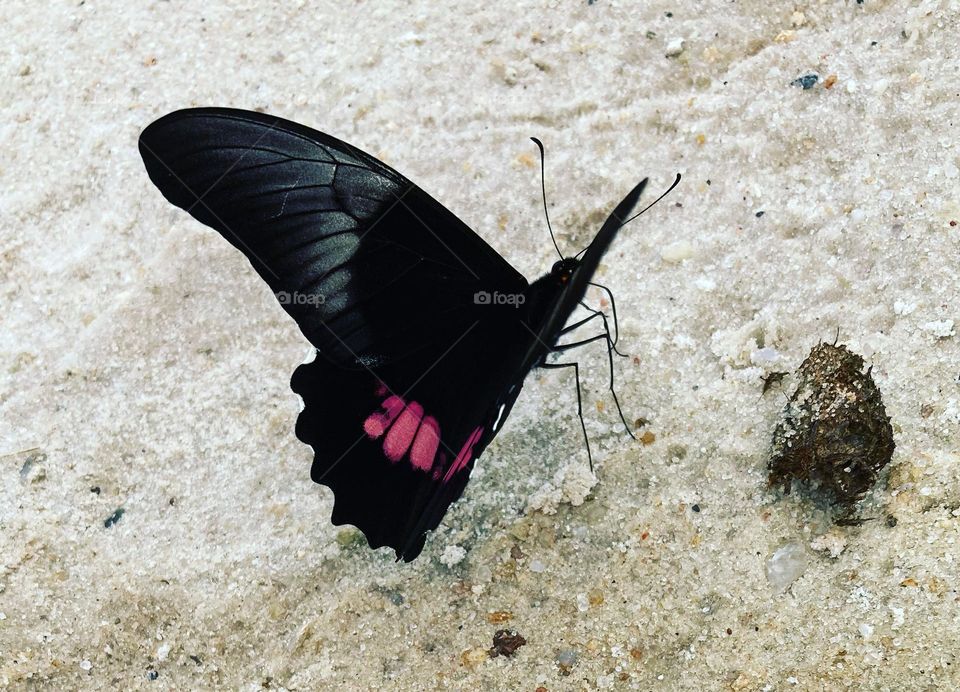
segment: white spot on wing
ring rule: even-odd
[[[498,412],[497,417],[493,425],[493,430],[498,431],[502,416],[505,408],[505,404],[501,404]]]

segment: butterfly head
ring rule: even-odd
[[[556,262],[551,269],[551,275],[556,278],[560,284],[567,284],[575,271],[580,264],[579,260],[573,257],[567,257]]]

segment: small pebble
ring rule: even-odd
[[[463,561],[467,553],[465,549],[458,545],[448,545],[444,550],[439,559],[442,564],[449,568],[451,568]]]
[[[920,326],[922,330],[932,334],[935,338],[942,339],[950,338],[956,334],[954,327],[954,320],[938,320],[925,323]]]
[[[819,80],[819,76],[815,74],[806,74],[792,81],[789,85],[796,86],[800,86],[804,90],[808,90],[814,87]]]
[[[147,678],[152,681],[157,679],[159,676],[158,672],[155,670],[149,670],[147,673]]]
[[[894,301],[894,313],[899,316],[906,316],[913,313],[917,307],[916,303],[897,300],[898,301]]]
[[[665,55],[667,57],[675,57],[680,55],[684,49],[684,38],[673,38],[666,44]]]
[[[108,518],[104,520],[104,527],[109,528],[116,524],[121,518],[125,512],[124,508],[121,507],[114,511]]]
[[[92,664],[90,660],[84,659],[79,664],[80,668],[86,671],[90,671],[92,668]]]
[[[806,571],[807,561],[805,550],[802,544],[795,542],[791,542],[779,547],[768,560],[766,566],[767,579],[773,589],[777,593],[782,593],[797,579]]]
[[[493,646],[489,652],[490,657],[494,658],[500,655],[507,657],[511,657],[518,649],[526,644],[526,639],[515,630],[499,630],[494,634],[493,641]]]
[[[566,649],[558,652],[556,657],[556,661],[560,670],[563,675],[569,675],[572,669],[577,663],[579,656],[577,651],[573,649]]]
[[[44,455],[36,454],[31,454],[26,458],[21,467],[19,473],[21,478],[26,478],[30,475],[31,470],[36,463],[44,460],[45,459]]]
[[[477,666],[490,659],[490,654],[488,650],[481,647],[476,647],[462,652],[460,657],[462,665],[472,668]]]

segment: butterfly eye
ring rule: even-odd
[[[563,260],[561,260],[556,262],[553,266],[551,270],[551,273],[559,273],[563,267],[564,263]]]

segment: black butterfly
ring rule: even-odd
[[[448,506],[461,495],[477,457],[498,432],[516,400],[527,372],[536,367],[573,367],[577,364],[547,364],[544,358],[555,349],[568,317],[580,302],[606,248],[638,200],[647,180],[638,184],[616,208],[581,258],[562,258],[549,273],[531,284],[475,233],[421,189],[382,162],[333,137],[283,119],[255,112],[216,107],[176,111],[149,125],[138,143],[149,177],[168,200],[218,232],[245,254],[317,351],[315,360],[296,369],[290,385],[305,403],[296,425],[297,437],[315,449],[311,478],[334,491],[333,524],[351,523],[364,532],[371,547],[390,546],[407,562],[422,551],[426,532],[437,527]],[[614,348],[607,329],[602,337]]]

